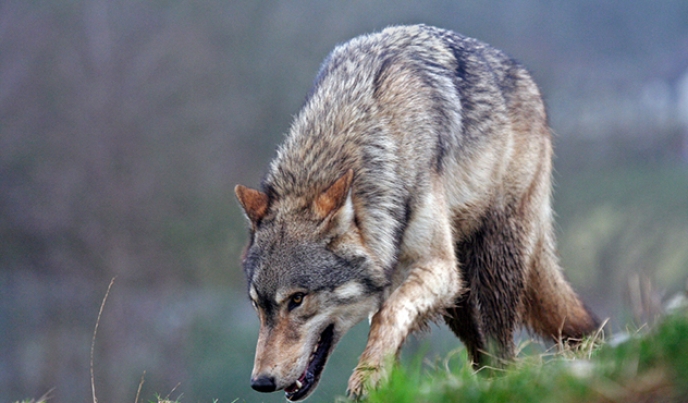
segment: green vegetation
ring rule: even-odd
[[[611,341],[598,348],[592,348],[593,340],[588,341],[575,350],[565,349],[553,354],[538,355],[521,358],[508,369],[488,375],[473,372],[465,362],[465,353],[462,351],[428,367],[419,363],[395,367],[386,383],[371,393],[367,401],[371,403],[468,402],[679,402],[688,401],[688,315],[684,314],[666,317],[653,331],[639,332],[620,341]]]

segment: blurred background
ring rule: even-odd
[[[49,391],[54,403],[92,402],[89,371],[91,337],[102,298],[112,277],[117,277],[101,319],[93,357],[97,398],[104,402],[133,401],[144,370],[143,401],[154,399],[156,393],[189,402],[283,402],[283,394],[263,395],[250,390],[249,380],[258,322],[247,298],[238,256],[247,239],[246,224],[233,197],[235,183],[256,186],[306,94],[323,58],[338,42],[394,24],[425,23],[455,30],[499,47],[526,65],[542,88],[556,137],[555,209],[557,213],[560,254],[569,279],[591,307],[615,329],[635,328],[653,320],[667,297],[685,288],[688,271],[688,5],[685,0],[556,0],[416,1],[94,0],[3,0],[0,4],[0,402],[39,397]],[[367,324],[362,324],[343,340],[325,372],[323,383],[311,401],[329,401],[344,393],[348,377],[365,343]],[[444,355],[459,344],[444,327],[434,327],[433,335],[411,340],[409,348]]]

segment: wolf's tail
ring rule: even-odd
[[[536,257],[529,273],[524,304],[526,324],[533,330],[545,338],[574,342],[579,340],[586,335],[594,333],[600,326],[599,320],[583,303],[563,276],[556,257],[552,251],[552,244],[546,241],[537,248],[539,252]]]

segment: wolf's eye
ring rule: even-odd
[[[303,301],[304,295],[305,294],[298,292],[300,293],[296,293],[290,297],[288,308],[290,311],[301,305]]]

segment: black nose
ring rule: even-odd
[[[260,376],[251,380],[251,387],[255,390],[261,392],[272,392],[276,390],[276,386],[275,383],[274,378],[266,376]]]

